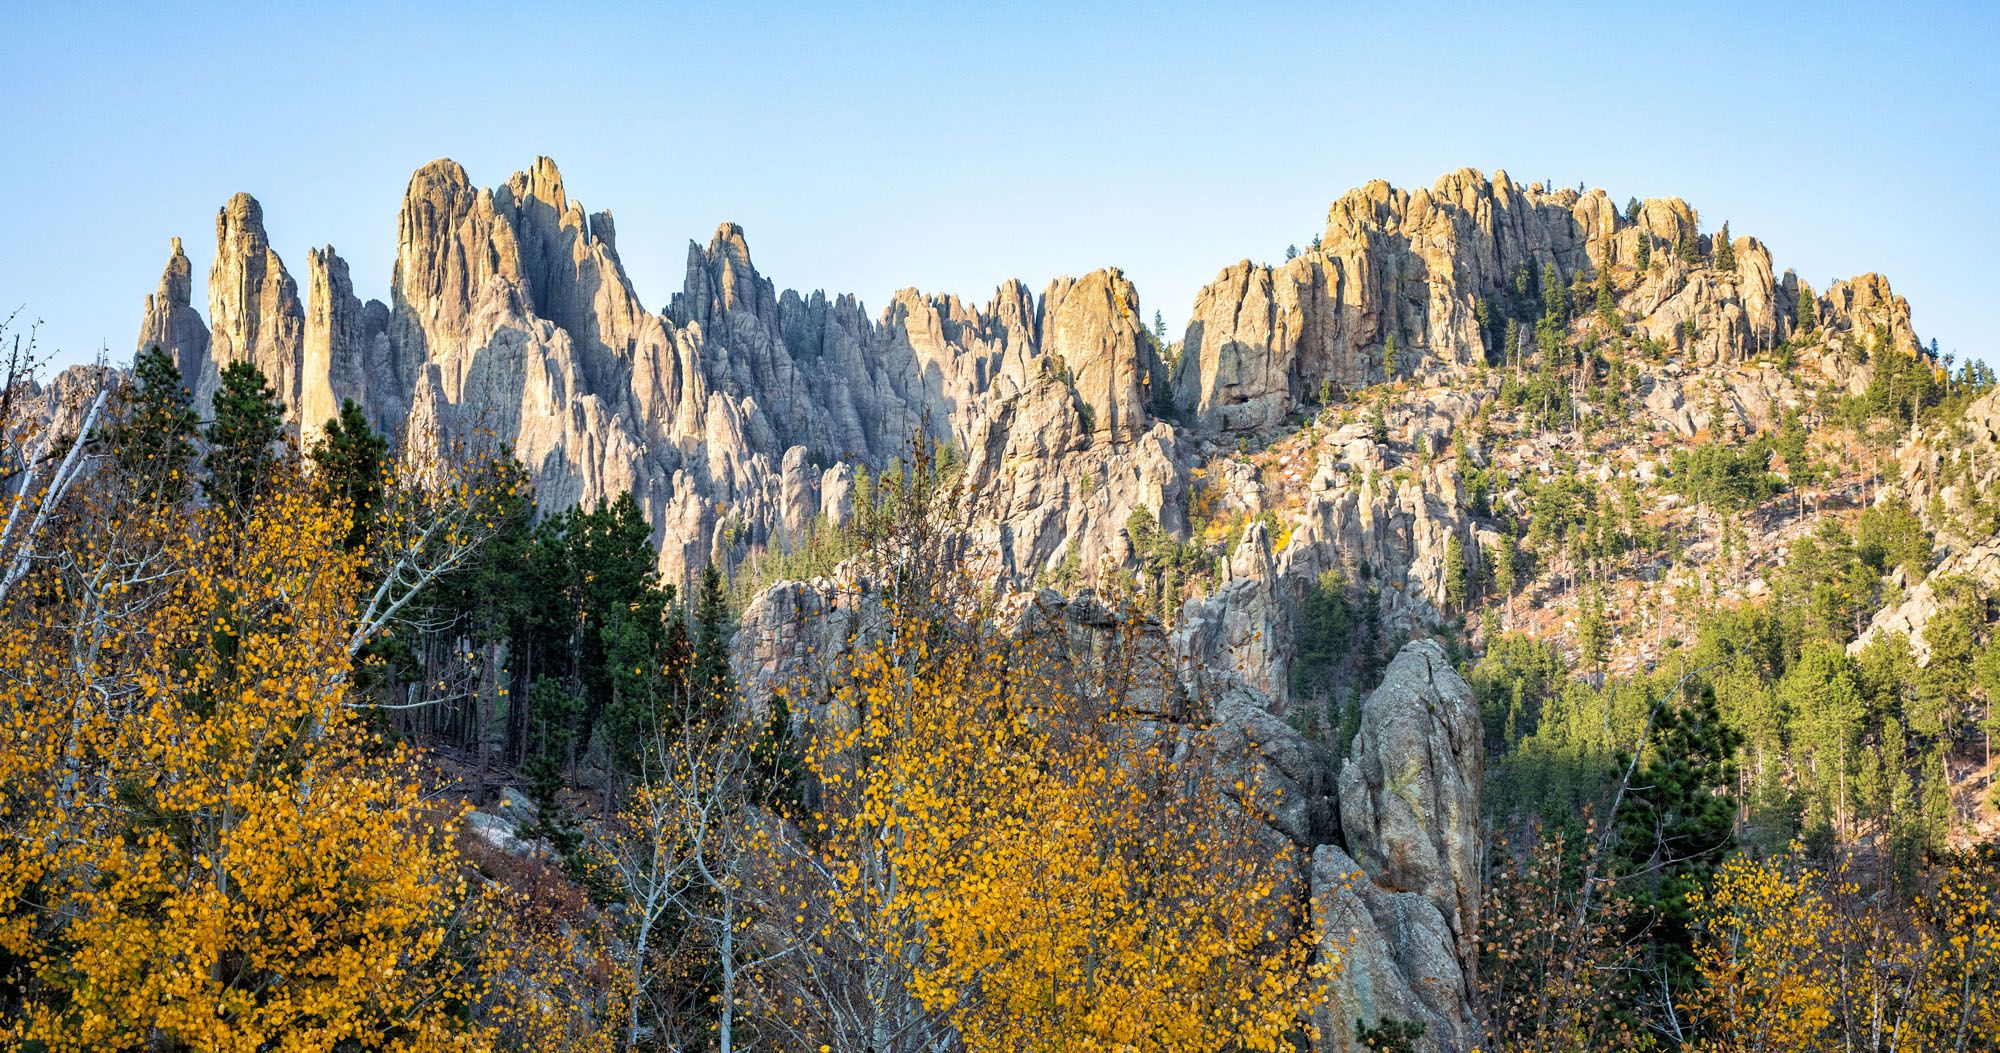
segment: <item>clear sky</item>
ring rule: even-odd
[[[105,347],[129,359],[144,296],[155,287],[173,234],[186,239],[202,307],[216,209],[238,189],[261,199],[276,249],[299,278],[309,245],[337,245],[362,295],[387,298],[398,204],[410,173],[432,157],[452,156],[489,187],[544,153],[558,160],[573,198],[616,214],[620,252],[645,302],[658,310],[681,284],[687,245],[727,219],[744,225],[758,268],[782,287],[857,292],[873,312],[907,285],[985,302],[996,283],[1121,266],[1176,329],[1198,288],[1239,258],[1275,260],[1320,229],[1330,200],[1374,176],[1415,187],[1461,165],[1638,196],[1682,195],[1711,227],[1726,219],[1812,283],[1878,269],[1912,302],[1918,334],[1960,354],[2000,361],[1988,308],[1999,290],[2000,18],[1993,5],[1615,5],[1198,4],[760,5],[513,5],[270,4],[241,6],[0,1],[0,316],[20,305],[64,363]]]

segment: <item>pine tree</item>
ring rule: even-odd
[[[1540,282],[1542,317],[1560,324],[1566,324],[1571,316],[1571,311],[1567,293],[1559,269],[1551,262],[1543,264]]]
[[[111,431],[111,438],[119,463],[144,500],[172,503],[187,493],[199,422],[180,372],[171,357],[155,345],[136,357],[133,376],[138,389],[123,421]]]
[[[1720,270],[1733,272],[1736,268],[1735,256],[1728,223],[1725,221],[1714,240],[1714,267]]]
[[[1649,233],[1642,231],[1638,235],[1636,261],[1638,269],[1643,272],[1650,267],[1652,252],[1652,239]]]
[[[1297,258],[1300,253],[1295,243],[1287,246],[1285,254],[1285,258],[1288,262]]]
[[[1594,669],[1600,673],[1604,671],[1609,655],[1610,633],[1601,593],[1595,586],[1585,590],[1581,600],[1582,607],[1578,617],[1577,642],[1580,663]]]
[[[1449,539],[1446,549],[1443,566],[1445,598],[1452,613],[1463,614],[1467,608],[1469,588],[1468,572],[1463,543],[1455,534]]]
[[[1308,588],[1299,610],[1300,623],[1297,658],[1291,669],[1294,691],[1302,696],[1329,690],[1336,681],[1340,668],[1354,650],[1356,628],[1355,616],[1346,581],[1339,569],[1324,570]]]
[[[1722,719],[1712,691],[1704,688],[1687,701],[1661,705],[1652,741],[1615,815],[1622,873],[1646,877],[1633,882],[1635,901],[1647,918],[1633,924],[1651,924],[1654,948],[1671,987],[1684,992],[1692,965],[1692,932],[1688,893],[1703,888],[1734,847],[1736,756],[1742,736]],[[1618,760],[1621,770],[1629,761],[1629,755]]]
[[[800,787],[804,764],[793,738],[792,722],[789,704],[783,693],[777,693],[770,699],[768,720],[750,750],[752,792],[759,803],[767,807],[779,807],[791,812],[801,803]]]
[[[1642,206],[1636,195],[1628,198],[1624,213],[1627,222],[1636,222],[1640,214]]]
[[[344,399],[339,414],[327,422],[322,438],[313,446],[310,455],[322,483],[329,493],[341,499],[350,509],[350,525],[345,545],[351,550],[364,547],[383,498],[383,474],[388,458],[388,441],[372,429],[359,405],[353,399]]]
[[[276,446],[283,433],[282,408],[261,370],[246,360],[225,365],[220,376],[220,387],[214,399],[214,419],[206,433],[210,448],[205,461],[209,476],[203,487],[214,504],[235,508],[245,508],[277,463]]]
[[[1494,584],[1500,594],[1504,605],[1511,607],[1511,600],[1516,582],[1517,542],[1511,526],[1493,545],[1487,557],[1487,563],[1492,569]]]
[[[1399,357],[1395,336],[1391,333],[1385,340],[1382,358],[1385,379],[1393,379],[1398,375]]]
[[[1504,324],[1490,297],[1482,297],[1475,303],[1475,318],[1481,335],[1485,361],[1492,363],[1499,338],[1496,327],[1500,324]]]
[[[1675,251],[1678,258],[1684,265],[1693,266],[1700,264],[1699,236],[1692,228],[1683,228],[1678,231]]]
[[[735,687],[729,663],[729,645],[735,629],[728,606],[726,581],[719,567],[712,560],[703,570],[698,588],[692,624],[693,663],[691,681],[697,699],[717,711],[724,707]]]

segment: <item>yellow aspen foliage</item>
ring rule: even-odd
[[[299,487],[278,487],[246,513],[191,507],[128,513],[109,493],[108,480],[60,525],[63,534],[0,609],[0,992],[0,1046],[54,1050],[190,1048],[207,1050],[458,1049],[481,1044],[455,1013],[466,983],[447,937],[464,892],[451,836],[457,816],[427,805],[406,754],[375,742],[346,706],[358,580],[356,559],[341,548],[348,517]]]
[[[1740,858],[1725,863],[1710,889],[1689,895],[1695,916],[1706,936],[1697,948],[1697,968],[1703,984],[1691,1009],[1711,1037],[1702,1048],[1716,1051],[1807,1050],[1832,1025],[1840,981],[1822,950],[1837,927],[1835,914],[1818,888],[1808,881],[1791,878],[1769,863]]]
[[[1695,951],[1702,983],[1687,1007],[1705,1037],[1700,1048],[1713,1051],[1874,1049],[1896,1053],[1993,1048],[2000,1033],[2000,876],[1991,860],[1947,859],[1923,877],[1923,886],[1909,899],[1877,884],[1868,888],[1852,880],[1844,864],[1829,872],[1787,861],[1734,860],[1725,865],[1712,888],[1694,899],[1701,935]]]
[[[476,962],[477,974],[471,1004],[474,1017],[487,1025],[495,1048],[512,1050],[559,1050],[568,1053],[611,1053],[620,1048],[626,997],[616,979],[617,965],[603,915],[586,912],[578,889],[537,866],[531,873],[507,875],[511,880],[490,885],[470,902],[464,936],[469,956]]]
[[[862,1048],[868,1035],[949,1035],[971,1050],[1270,1050],[1291,1047],[1326,969],[1315,965],[1292,846],[1263,828],[1230,794],[1255,792],[1224,770],[1202,736],[1147,719],[1120,690],[1075,668],[1047,641],[892,616],[896,631],[858,653],[830,699],[830,727],[820,727],[805,763],[820,788],[820,806],[805,814],[800,863],[789,868],[797,907],[781,919],[796,926],[804,953],[778,961],[796,974],[772,1010],[827,1014],[797,1034],[832,1049]],[[827,992],[845,982],[861,994],[832,1001],[867,1008],[846,1020],[827,1012]],[[842,979],[814,969],[829,956],[875,963]]]

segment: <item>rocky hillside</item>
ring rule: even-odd
[[[819,516],[842,521],[854,467],[883,468],[924,424],[965,452],[979,525],[1011,580],[1027,582],[1067,565],[1088,582],[1131,562],[1125,521],[1143,507],[1168,534],[1186,534],[1193,480],[1203,479],[1228,511],[1260,504],[1228,457],[1238,446],[1294,430],[1305,411],[1397,376],[1451,393],[1410,399],[1379,459],[1441,441],[1479,405],[1478,380],[1501,351],[1507,303],[1550,274],[1562,285],[1606,275],[1631,332],[1666,349],[1668,358],[1637,381],[1647,414],[1673,434],[1710,427],[1713,406],[1688,388],[1691,370],[1733,370],[1791,337],[1806,300],[1827,348],[1882,323],[1913,353],[1907,305],[1873,274],[1814,295],[1753,238],[1735,238],[1730,268],[1701,265],[1714,251],[1685,202],[1655,199],[1623,214],[1603,191],[1550,190],[1462,169],[1413,194],[1374,182],[1337,200],[1313,248],[1278,267],[1238,262],[1199,294],[1184,339],[1165,348],[1143,327],[1137,290],[1114,268],[1049,282],[1040,294],[1010,281],[981,306],[906,289],[875,319],[852,297],[782,291],[755,270],[743,232],[731,223],[689,250],[686,280],[663,312],[648,311],[620,265],[610,212],[589,213],[566,193],[554,162],[544,158],[495,189],[476,188],[460,165],[440,159],[414,173],[399,215],[394,278],[386,300],[360,300],[332,246],[308,253],[304,293],[268,242],[258,202],[239,193],[218,214],[207,324],[191,304],[191,264],[176,239],[157,294],[148,297],[137,344],[169,349],[203,399],[227,362],[255,361],[309,434],[351,397],[378,427],[424,444],[484,430],[499,434],[529,468],[544,506],[591,505],[631,490],[654,525],[667,577],[685,581],[689,567],[790,548]],[[1470,526],[1389,487],[1339,494],[1324,484],[1372,465],[1351,431],[1338,447],[1283,466],[1309,495],[1288,577],[1320,569],[1330,546],[1389,571],[1388,606],[1427,614],[1439,601],[1440,538]],[[1788,394],[1745,376],[1724,395],[1739,418],[1765,419]],[[1828,355],[1833,380],[1860,380]]]
[[[418,448],[496,433],[528,469],[544,511],[632,492],[651,525],[666,579],[681,582],[713,560],[744,582],[735,664],[753,696],[812,675],[862,631],[851,567],[781,582],[784,558],[840,534],[923,430],[961,462],[970,538],[991,576],[1090,630],[1143,611],[1180,664],[1169,691],[1251,746],[1259,778],[1284,788],[1295,809],[1268,818],[1312,860],[1300,879],[1329,929],[1354,939],[1324,1015],[1326,1049],[1352,1048],[1351,1019],[1421,1021],[1425,1048],[1465,1049],[1479,1037],[1481,710],[1454,659],[1504,631],[1555,641],[1595,678],[1642,672],[1717,606],[1764,596],[1791,543],[1867,504],[1906,501],[1939,540],[1934,568],[1897,581],[1867,631],[1921,634],[1943,577],[2000,585],[2000,526],[1986,510],[2000,479],[2000,404],[1989,394],[1937,431],[1913,426],[1886,460],[1856,445],[1868,426],[1828,419],[1839,398],[1909,399],[1897,380],[1944,371],[1912,330],[1909,305],[1873,273],[1813,291],[1754,238],[1708,231],[1678,198],[1630,202],[1460,169],[1415,192],[1375,182],[1339,197],[1309,248],[1280,264],[1233,263],[1200,293],[1179,341],[1147,331],[1137,289],[1116,269],[997,289],[983,305],[905,289],[874,317],[853,297],[780,290],[755,269],[743,231],[731,223],[689,249],[686,279],[662,312],[647,309],[620,264],[611,214],[585,212],[548,158],[488,190],[446,159],[418,170],[405,193],[388,300],[362,300],[331,246],[307,254],[304,294],[268,242],[258,202],[240,193],[219,212],[206,322],[190,302],[192,265],[177,238],[137,343],[169,349],[203,401],[226,363],[254,361],[293,411],[306,439],[349,398],[381,429]],[[1754,469],[1736,463],[1750,442],[1768,443]]]

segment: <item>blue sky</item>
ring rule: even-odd
[[[184,237],[200,286],[213,252],[214,211],[238,189],[260,198],[276,249],[298,277],[309,245],[337,245],[364,296],[387,297],[398,202],[412,169],[450,155],[489,187],[544,153],[559,161],[572,197],[617,216],[620,252],[646,303],[658,310],[680,285],[688,243],[726,219],[744,224],[758,268],[782,286],[857,292],[874,312],[900,286],[954,292],[983,304],[996,283],[1121,265],[1172,324],[1222,266],[1308,243],[1337,195],[1375,176],[1413,187],[1463,165],[1634,196],[1683,195],[1711,227],[1726,219],[1813,283],[1879,269],[1912,301],[1918,333],[1961,355],[2000,361],[1986,308],[2000,279],[2000,194],[1990,183],[2000,171],[2000,18],[1991,6],[1679,5],[1113,4],[611,6],[276,4],[242,8],[8,1],[0,48],[0,314],[21,306],[65,364],[104,347],[129,358],[144,296],[155,287],[173,234]]]

